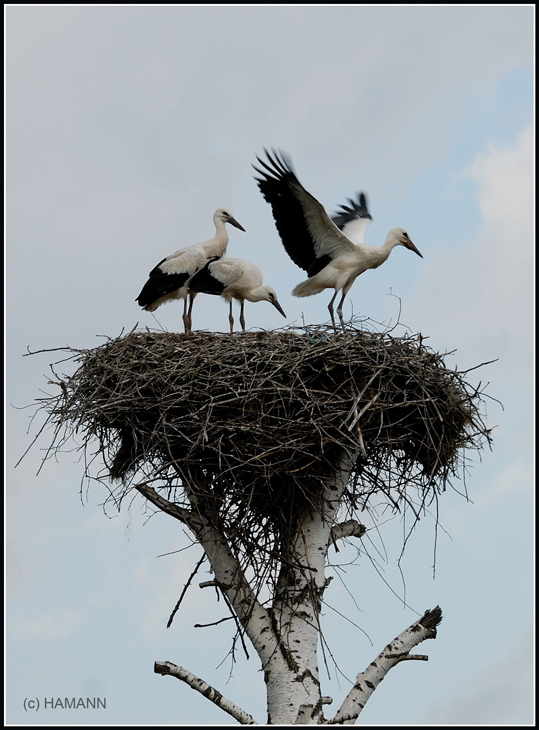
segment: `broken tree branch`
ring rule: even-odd
[[[328,721],[328,724],[353,724],[363,709],[368,699],[391,668],[401,661],[408,659],[417,659],[425,661],[428,657],[421,655],[409,655],[410,650],[425,639],[436,638],[437,628],[442,619],[442,611],[438,606],[434,609],[426,611],[422,618],[404,631],[389,644],[385,648],[363,673],[359,673],[356,678],[356,683],[345,699],[334,719]]]
[[[257,724],[253,718],[241,708],[226,698],[219,692],[210,685],[187,670],[170,662],[155,662],[154,669],[155,673],[163,675],[169,675],[173,676],[189,685],[193,689],[201,693],[205,697],[233,717],[241,724]]]
[[[189,509],[180,507],[177,505],[168,501],[145,483],[135,485],[135,488],[156,507],[171,516],[179,520],[187,526],[191,527],[190,522],[193,516]]]
[[[276,657],[281,660],[277,651],[278,643],[268,611],[262,606],[248,582],[237,558],[232,551],[222,530],[205,517],[196,493],[189,485],[185,484],[185,489],[191,504],[192,510],[183,509],[170,502],[146,485],[141,485],[137,487],[144,496],[166,513],[181,520],[189,527],[204,550],[216,579],[201,585],[212,585],[218,587],[231,610],[231,614],[246,633],[258,653],[265,671],[270,663],[274,666]]]
[[[347,521],[336,525],[331,530],[331,538],[335,546],[336,541],[349,537],[362,537],[366,531],[366,527],[353,519]]]

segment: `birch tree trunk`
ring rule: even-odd
[[[273,602],[267,609],[259,602],[229,546],[224,533],[214,515],[208,516],[198,501],[195,488],[185,487],[192,509],[181,508],[165,499],[147,485],[138,485],[138,490],[153,504],[189,527],[202,546],[211,565],[215,578],[210,584],[219,587],[260,658],[267,687],[268,724],[351,724],[355,722],[369,697],[391,667],[405,659],[427,659],[423,656],[409,654],[410,649],[425,638],[434,638],[441,615],[440,609],[424,614],[425,626],[418,622],[397,637],[357,679],[356,684],[333,719],[326,721],[322,707],[332,701],[321,694],[317,653],[320,630],[320,613],[324,591],[328,583],[325,576],[326,557],[330,542],[344,536],[361,535],[365,529],[353,520],[334,527],[335,519],[357,453],[343,451],[336,464],[333,475],[325,484],[319,510],[312,507],[304,509],[285,551]],[[170,662],[155,662],[155,672],[174,676],[199,691],[242,724],[254,724],[255,720],[247,713],[189,671]]]
[[[273,628],[279,639],[282,653],[286,658],[288,671],[271,674],[267,679],[268,703],[268,724],[285,724],[321,722],[322,716],[322,704],[317,657],[318,640],[320,635],[320,611],[324,591],[326,587],[325,567],[332,526],[351,470],[358,453],[343,452],[336,465],[333,477],[325,484],[320,510],[306,509],[301,516],[282,569],[272,610]]]

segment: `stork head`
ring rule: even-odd
[[[245,229],[241,225],[234,217],[231,212],[224,208],[220,208],[215,211],[214,218],[215,224],[217,221],[221,221],[224,223],[228,223],[245,232]]]
[[[401,227],[396,227],[389,232],[386,239],[386,243],[392,242],[393,246],[401,245],[409,250],[413,251],[423,259],[423,256],[414,244],[406,230]]]
[[[281,307],[277,299],[277,296],[274,290],[270,286],[264,285],[256,289],[256,301],[269,301],[279,311],[282,316],[286,318],[286,314]]]

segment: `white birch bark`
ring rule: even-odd
[[[271,609],[264,608],[256,598],[222,531],[204,515],[204,510],[198,505],[196,493],[187,486],[186,490],[192,509],[181,508],[165,499],[146,484],[136,488],[157,507],[187,525],[205,551],[216,579],[210,583],[218,586],[227,599],[260,658],[267,687],[268,711],[268,724],[353,724],[371,695],[390,669],[404,659],[428,659],[423,656],[409,654],[411,649],[425,639],[436,637],[436,625],[441,621],[441,611],[437,608],[429,612],[390,643],[371,665],[357,676],[356,683],[333,719],[328,721],[323,717],[323,705],[331,703],[331,698],[321,696],[317,652],[320,629],[320,609],[326,584],[325,569],[328,546],[345,537],[361,537],[366,529],[354,520],[334,526],[334,521],[357,453],[343,452],[335,468],[334,475],[325,485],[320,509],[307,509],[301,516],[284,558],[275,596]],[[208,684],[185,669],[169,662],[155,662],[155,672],[176,677],[195,689],[243,724],[254,724],[253,718]]]
[[[268,710],[268,724],[317,723],[323,720],[317,652],[320,629],[319,623],[321,602],[326,585],[325,572],[326,558],[333,522],[349,477],[350,471],[357,458],[357,453],[344,452],[335,468],[334,476],[325,484],[323,496],[323,510],[306,511],[302,516],[292,545],[287,560],[302,567],[294,569],[285,568],[282,572],[283,579],[275,597],[272,613],[275,630],[280,640],[280,646],[288,666],[288,672],[272,672],[267,678]]]
[[[199,512],[179,508],[166,500],[148,486],[140,485],[136,488],[156,506],[180,520],[190,528],[206,553],[214,574],[216,583],[228,599],[260,658],[264,667],[278,654],[277,643],[271,624],[269,613],[256,599],[237,561],[231,552],[225,537]]]
[[[203,694],[204,696],[233,717],[241,724],[257,724],[255,720],[247,713],[239,707],[227,699],[219,692],[204,681],[200,679],[187,670],[170,662],[155,662],[155,673],[174,676],[187,684],[192,688]]]
[[[415,646],[426,639],[436,638],[437,628],[441,620],[441,609],[437,607],[431,611],[426,611],[422,618],[416,622],[394,639],[365,670],[357,675],[356,682],[333,719],[329,720],[329,724],[354,724],[369,698],[392,667],[404,660],[418,660],[427,661],[428,657],[424,655],[414,655],[409,653]]]

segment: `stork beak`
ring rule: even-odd
[[[413,251],[422,258],[423,258],[422,254],[420,252],[410,239],[403,245],[407,248],[412,251]]]
[[[240,223],[239,223],[232,217],[228,219],[228,221],[229,223],[239,229],[245,232],[245,230]]]
[[[281,307],[277,300],[270,300],[271,302],[275,307],[281,314],[282,316],[286,318],[286,314],[285,313]]]

